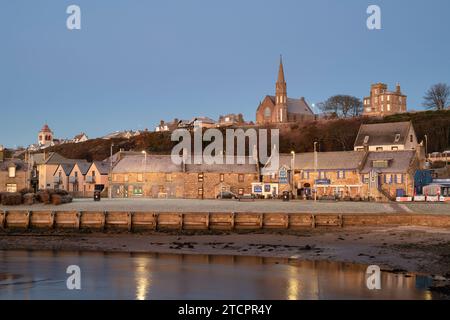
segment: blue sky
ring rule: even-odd
[[[59,138],[69,138],[82,131],[94,138],[115,130],[154,128],[160,119],[187,118],[204,115],[214,118],[226,113],[243,113],[247,120],[254,120],[258,103],[267,94],[273,94],[279,55],[283,54],[289,97],[304,96],[310,104],[320,102],[335,94],[350,94],[362,98],[368,94],[371,82],[386,82],[392,89],[398,81],[409,98],[409,109],[420,109],[424,91],[436,82],[450,82],[449,36],[450,26],[450,0],[415,1],[407,0],[307,0],[162,0],[158,1],[118,0],[70,0],[11,1],[0,0],[0,144],[12,147],[36,142],[37,132],[46,121]],[[69,32],[66,27],[66,7],[71,4],[80,5],[82,13],[82,30]],[[382,11],[382,31],[369,31],[366,26],[366,10],[369,4],[378,4]]]

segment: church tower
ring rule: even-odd
[[[39,146],[50,146],[53,141],[53,133],[47,124],[45,124],[38,134],[38,142]]]
[[[276,83],[276,103],[275,107],[276,115],[276,120],[281,123],[288,122],[287,101],[287,85],[285,80],[283,64],[282,58],[280,55],[280,62],[277,82]]]

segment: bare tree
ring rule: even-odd
[[[361,114],[363,110],[363,106],[361,100],[355,97],[346,95],[334,95],[324,102],[318,104],[318,107],[325,113],[331,114],[332,116],[339,117],[344,117],[344,118],[357,116]]]
[[[450,98],[450,86],[443,83],[439,83],[434,85],[427,91],[425,97],[424,95],[424,100],[423,105],[429,109],[444,110],[449,102]]]

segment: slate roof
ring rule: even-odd
[[[60,164],[60,165],[64,172],[66,176],[69,176],[75,165],[76,164]],[[58,171],[58,167],[57,170],[54,172]]]
[[[23,160],[19,159],[8,159],[1,162],[0,163],[0,171],[8,171],[8,168],[11,166],[15,166],[17,171],[26,171],[27,167],[26,168],[26,164]]]
[[[250,157],[244,157],[243,162],[244,160],[245,164],[237,164],[238,160],[235,158],[235,164],[226,164],[226,160],[224,158],[223,164],[186,164],[186,172],[197,173],[254,173],[258,173],[258,168],[256,164],[250,164]]]
[[[91,163],[85,162],[77,162],[76,165],[77,165],[79,169],[83,176],[87,174],[90,167],[91,167]],[[71,171],[72,172],[75,167],[75,164]]]
[[[317,170],[356,170],[362,167],[364,163],[365,154],[364,152],[350,151],[345,151],[341,152],[317,152]],[[315,170],[314,161],[314,152],[309,153],[299,153],[295,155],[295,169],[300,170]],[[280,167],[284,166],[290,169],[292,158],[292,154],[280,154]]]
[[[82,159],[68,159],[55,152],[52,152],[48,153],[46,160],[44,154],[45,153],[41,153],[32,155],[34,163],[39,164],[37,165],[44,164],[57,164],[55,165],[64,164],[73,164],[77,163],[86,162],[87,164],[87,161]]]
[[[373,170],[379,173],[405,173],[409,168],[415,157],[416,152],[412,150],[406,151],[392,151],[374,152],[370,152],[361,173],[366,174]],[[373,160],[389,160],[389,167],[385,168],[373,168]]]
[[[121,159],[113,169],[112,173],[135,173],[154,172],[166,173],[177,172],[182,172],[182,166],[173,163],[170,155],[147,155],[147,160],[145,164],[145,155],[131,155],[125,157]]]
[[[369,135],[368,146],[379,145],[406,144],[408,137],[409,130],[413,123],[409,122],[395,122],[393,123],[363,124],[360,128],[357,137],[355,141],[355,147],[364,147],[364,138]],[[396,135],[400,133],[400,139],[396,142]]]
[[[313,112],[304,98],[297,99],[288,97],[287,102],[288,109],[288,113],[299,114],[314,115],[314,113]],[[271,99],[274,104],[276,104],[276,97],[274,96],[269,95],[268,97]]]
[[[95,163],[96,168],[97,168],[101,175],[105,175],[109,174],[110,167],[110,163],[100,161],[96,161],[91,165],[94,165]]]

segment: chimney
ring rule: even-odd
[[[4,160],[4,149],[2,145],[0,145],[0,162],[3,162]]]
[[[400,83],[397,83],[396,86],[396,92],[399,94],[401,94],[401,90]]]

